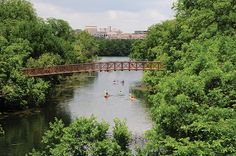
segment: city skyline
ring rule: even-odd
[[[114,39],[144,39],[147,33],[147,31],[143,31],[137,30],[132,33],[127,33],[123,32],[119,29],[115,28],[113,28],[110,26],[109,26],[106,28],[99,28],[96,26],[86,26],[84,30],[85,31],[89,33],[91,35],[97,38]],[[77,30],[75,31],[79,32],[82,30]]]
[[[174,10],[171,9],[173,4],[176,0],[165,0],[167,1],[159,0],[150,0],[146,1],[140,0],[119,0],[115,1],[105,0],[98,0],[100,1],[90,0],[85,1],[79,0],[71,0],[69,4],[68,1],[62,0],[50,0],[30,0],[33,4],[36,11],[39,16],[45,19],[50,17],[55,18],[62,19],[66,21],[71,25],[73,29],[83,29],[89,25],[95,25],[102,28],[103,27],[111,26],[119,29],[124,32],[131,33],[137,30],[146,30],[152,25],[158,23],[165,20],[174,18]]]

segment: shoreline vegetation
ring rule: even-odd
[[[96,58],[95,53],[97,49],[97,44],[95,43],[95,39],[85,32],[75,33],[66,21],[51,18],[46,20],[43,20],[39,17],[36,14],[31,3],[24,0],[8,0],[0,2],[0,20],[2,21],[0,25],[0,60],[1,64],[0,79],[0,84],[1,92],[3,95],[1,105],[1,110],[21,110],[44,105],[48,94],[51,88],[56,84],[58,84],[63,76],[52,76],[37,78],[24,76],[20,69],[35,67],[46,67],[55,65],[77,63],[89,62]]]
[[[176,11],[176,18],[150,27],[147,36],[144,40],[134,43],[133,51],[130,56],[135,59],[142,60],[155,60],[162,61],[165,65],[165,71],[161,72],[145,72],[144,81],[148,89],[148,102],[151,106],[150,110],[155,124],[154,128],[146,133],[146,137],[148,141],[146,145],[141,151],[141,155],[149,155],[147,154],[159,155],[236,155],[236,141],[234,138],[236,135],[236,76],[236,33],[235,9],[236,5],[235,1],[230,0],[226,1],[215,1],[199,0],[194,2],[187,0],[178,0],[173,7]]]
[[[236,149],[236,62],[236,15],[235,11],[236,5],[235,0],[199,0],[195,1],[185,0],[179,0],[173,5],[176,12],[175,19],[165,21],[150,27],[146,39],[133,42],[130,57],[138,60],[161,61],[165,64],[166,70],[161,72],[145,72],[144,82],[148,89],[147,97],[154,124],[153,129],[146,132],[145,137],[147,141],[146,145],[142,148],[137,149],[135,155],[179,155],[183,156],[194,155],[236,155]],[[20,71],[24,67],[42,67],[59,64],[84,62],[91,61],[98,51],[99,47],[95,39],[86,33],[75,34],[66,21],[54,19],[43,20],[37,16],[31,4],[23,0],[7,0],[0,2],[0,26],[0,60],[1,64],[0,79],[1,92],[6,96],[4,106],[24,109],[29,108],[33,105],[41,105],[45,102],[45,98],[51,85],[58,83],[59,77],[49,77],[42,79],[24,77]],[[60,119],[55,119],[55,123],[50,123],[50,129],[46,132],[42,141],[43,145],[42,149],[32,151],[31,155],[37,156],[42,155],[120,155],[128,156],[134,154],[130,151],[129,144],[131,135],[126,125],[125,121],[115,120],[115,126],[113,130],[113,138],[107,138],[106,134],[109,126],[106,122],[99,122],[93,117],[88,118],[79,118],[66,127]]]
[[[2,96],[0,100],[0,112],[26,110],[32,108],[44,106],[47,99],[48,94],[53,87],[60,82],[62,76],[52,76],[39,78],[25,77],[21,71],[23,68],[38,67],[46,67],[55,65],[66,64],[90,62],[97,57],[95,53],[98,49],[98,45],[95,41],[95,39],[85,32],[75,33],[68,23],[64,20],[51,18],[44,20],[42,18],[38,17],[31,3],[25,0],[5,0],[0,2],[0,56],[0,92]]]
[[[85,32],[76,33],[65,20],[51,18],[44,20],[37,15],[31,3],[26,0],[5,0],[0,2],[0,48],[0,92],[1,98],[0,111],[23,110],[44,105],[48,94],[55,84],[59,83],[63,76],[52,76],[37,78],[31,77],[27,77],[20,71],[24,68],[45,67],[64,64],[72,64],[90,62],[99,59],[98,56],[108,55],[126,56],[131,52],[131,48],[133,41],[123,40],[107,40],[95,38]]]
[[[61,77],[60,79],[60,83],[54,84],[54,86],[50,89],[49,94],[49,95],[46,99],[46,101],[51,101],[49,100],[58,94],[56,93],[55,94],[55,90],[62,92],[68,88],[73,87],[74,87],[75,82],[78,85],[85,83],[86,83],[90,80],[87,79],[91,79],[96,77],[96,74],[94,73],[85,73],[81,74],[74,74],[66,76]],[[21,115],[33,114],[35,112],[40,112],[40,109],[45,107],[44,105],[42,106],[38,106],[26,109],[18,110],[8,110],[1,112],[0,111],[0,116],[12,115],[16,115],[23,114]],[[68,85],[66,89],[64,86],[60,90],[60,87],[62,83],[67,83]]]

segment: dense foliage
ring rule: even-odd
[[[143,41],[136,42],[131,56],[137,59],[160,60],[165,64],[165,72],[147,72],[144,79],[149,89],[150,94],[148,98],[152,107],[151,112],[156,125],[152,130],[147,133],[148,143],[141,153],[144,155],[148,154],[161,155],[236,155],[236,149],[236,68],[236,1],[232,0],[179,0],[175,5],[175,9],[177,13],[176,19],[164,22],[151,27],[147,36]]]
[[[4,135],[4,131],[1,126],[0,124],[0,136]]]
[[[176,19],[167,21],[153,26],[149,29],[147,37],[143,40],[137,41],[133,44],[131,57],[142,60],[161,60],[165,65],[165,72],[146,72],[144,80],[149,90],[148,100],[151,105],[152,116],[155,123],[154,128],[147,133],[148,144],[140,151],[139,155],[236,155],[236,68],[236,0],[178,0],[174,7],[176,11]],[[90,61],[95,54],[104,55],[116,54],[123,55],[129,54],[126,50],[130,49],[129,41],[118,41],[100,40],[99,44],[85,32],[75,35],[68,23],[62,20],[52,19],[45,21],[37,17],[30,3],[24,0],[1,0],[0,5],[0,83],[1,92],[4,96],[4,106],[18,108],[25,108],[35,105],[43,104],[51,82],[36,78],[28,78],[22,75],[21,69],[25,67],[43,67],[58,64]],[[124,122],[116,120],[113,130],[113,139],[107,136],[109,125],[104,122],[99,122],[92,116],[91,118],[79,118],[69,126],[65,126],[60,119],[51,124],[43,139],[43,149],[39,151],[33,151],[31,155],[130,155],[129,145],[130,139],[130,134]],[[100,53],[96,52],[100,44]]]
[[[42,141],[44,147],[39,151],[33,150],[30,155],[37,156],[46,156],[50,155],[61,156],[68,156],[66,155],[75,156],[84,156],[88,155],[95,156],[122,156],[122,155],[126,156],[131,155],[128,148],[131,140],[131,135],[127,127],[125,122],[115,119],[114,123],[115,123],[113,130],[113,138],[108,136],[108,132],[109,126],[106,122],[102,121],[103,122],[98,122],[95,117],[91,116],[93,117],[87,118],[78,118],[72,123],[68,126],[65,126],[61,120],[56,119],[54,123],[50,123],[50,128],[45,134]]]
[[[99,46],[98,50],[97,55],[102,56],[127,56],[131,53],[132,47],[132,43],[133,45],[134,40],[130,40],[116,39],[108,40],[110,39],[97,39],[97,42]]]
[[[50,81],[39,78],[29,78],[24,76],[21,71],[24,67],[44,67],[61,64],[70,63],[75,63],[91,61],[97,48],[94,44],[92,37],[85,33],[76,34],[66,21],[51,18],[45,21],[38,17],[37,16],[30,2],[23,0],[1,0],[0,3],[0,94],[4,99],[0,106],[0,108],[22,109],[43,104],[45,101],[46,95],[55,77],[50,79]]]

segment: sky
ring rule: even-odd
[[[176,0],[30,0],[33,4],[39,17],[46,19],[51,17],[65,20],[71,25],[73,29],[83,29],[87,26],[97,26],[100,28],[111,26],[114,28],[117,28],[124,32],[133,32],[136,30],[147,30],[150,26],[154,24],[159,23],[168,19],[173,19],[175,14],[173,10],[171,9]]]

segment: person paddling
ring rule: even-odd
[[[105,94],[104,97],[107,98],[110,96],[108,92],[105,90]]]
[[[130,92],[129,97],[131,100],[135,100],[135,98]]]
[[[124,95],[122,91],[119,91],[119,96],[123,96]]]

